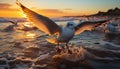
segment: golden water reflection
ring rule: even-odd
[[[35,38],[36,34],[35,33],[27,32],[26,33],[26,38]]]
[[[37,34],[33,32],[29,32],[31,31],[27,32],[21,32],[14,34],[13,38],[16,40],[23,40],[28,41],[35,40],[35,39],[37,36]]]

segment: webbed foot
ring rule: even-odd
[[[69,49],[68,48],[68,53],[70,54],[74,53]]]
[[[60,53],[62,52],[62,48],[58,48],[60,47],[56,48],[57,53],[61,54]]]

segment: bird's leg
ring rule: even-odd
[[[66,47],[68,51],[69,54],[72,54],[72,52],[69,48],[68,43],[66,43]]]
[[[60,46],[58,42],[56,50],[59,54],[60,53],[62,52],[62,48]]]

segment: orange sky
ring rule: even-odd
[[[68,16],[72,16],[85,15],[96,13],[93,11],[88,11],[84,12],[86,11],[82,11],[80,12],[79,10],[75,10],[67,8],[68,9],[61,9],[60,7],[56,7],[59,9],[54,8],[56,9],[51,8],[53,9],[43,8],[42,6],[42,9],[39,9],[39,7],[33,7],[31,8],[27,5],[23,3],[24,5],[30,9],[31,9],[36,12],[45,16],[52,17]],[[14,1],[14,4],[6,3],[0,3],[0,17],[25,17],[25,16],[21,10],[20,7],[18,7],[15,3]]]
[[[84,15],[88,14],[86,15],[93,13],[91,12],[81,13],[71,12],[73,11],[68,11],[60,10],[62,11],[58,10],[51,9],[47,10],[49,9],[36,10],[38,9],[33,9],[33,11],[34,11],[45,16],[51,17],[55,17],[66,16],[73,16]],[[0,10],[0,17],[25,17],[22,11],[18,10]]]
[[[52,17],[68,16],[74,16],[85,15],[94,14],[98,12],[99,11],[107,11],[109,9],[117,7],[119,8],[120,6],[120,0],[56,0],[58,1],[54,0],[19,0],[22,4],[36,12],[45,16]],[[20,8],[21,7],[19,7],[15,4],[15,0],[1,0],[0,3],[0,17],[24,17],[23,13]]]
[[[23,17],[23,13],[18,11],[0,11],[0,17]]]
[[[79,15],[83,14],[81,15],[92,14],[90,12],[86,13],[83,13],[75,12],[68,10],[70,11],[66,10],[62,10],[52,9],[39,9],[41,10],[33,8],[31,9],[36,12],[45,16],[51,17],[55,17],[66,16],[75,16]],[[10,9],[0,10],[0,17],[25,17],[25,16],[21,10],[20,11],[20,7],[19,10],[15,9],[14,10],[9,8]]]

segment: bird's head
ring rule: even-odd
[[[76,27],[75,26],[75,23],[71,21],[72,22],[68,22],[67,25],[67,27],[72,28]]]

